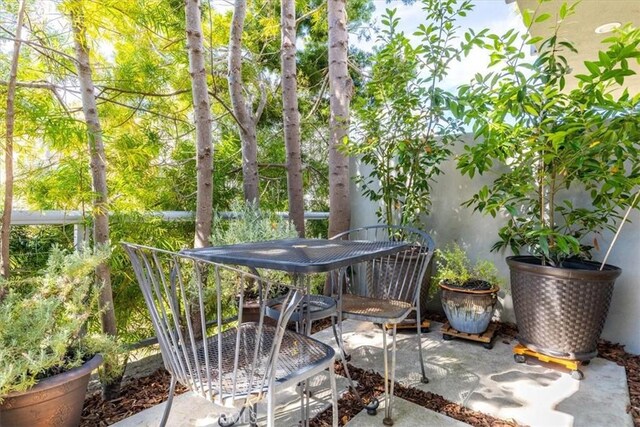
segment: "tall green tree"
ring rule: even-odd
[[[340,149],[348,138],[348,134],[350,114],[350,103],[353,92],[353,83],[348,68],[348,35],[346,5],[346,0],[328,0],[329,43],[329,65],[330,108],[331,110],[329,126],[330,130],[329,155],[329,207],[330,211],[329,226],[329,237],[349,229],[351,212],[349,193],[349,158],[342,153]]]
[[[200,2],[196,0],[185,0],[187,46],[188,52],[194,110],[195,110],[196,140],[197,196],[196,216],[195,247],[203,247],[208,245],[211,234],[213,215],[212,205],[213,191],[213,149],[211,127],[212,123],[209,100],[203,41],[203,35],[200,8]]]
[[[109,234],[109,206],[106,168],[107,168],[102,130],[97,106],[87,39],[87,33],[84,21],[84,0],[72,0],[65,5],[68,11],[73,32],[77,73],[82,102],[82,107],[87,133],[87,144],[90,160],[92,187],[94,193],[92,210],[93,220],[93,237],[94,245],[108,247],[110,243]],[[115,337],[117,332],[109,263],[102,261],[95,269],[97,280],[100,287],[99,306],[101,310],[101,323],[103,332]],[[103,384],[103,393],[108,400],[117,396],[119,388],[119,382]],[[114,370],[114,366],[105,366],[105,370]]]
[[[6,123],[5,150],[5,189],[0,239],[1,274],[5,279],[9,277],[10,271],[9,248],[10,233],[13,204],[14,179],[13,166],[14,161],[13,150],[14,124],[15,118],[15,104],[14,106],[17,80],[17,73],[22,42],[22,30],[24,18],[26,11],[26,0],[21,0],[19,5],[17,22],[7,91],[5,123]],[[4,293],[2,285],[0,285],[0,300],[2,300]]]
[[[295,227],[299,237],[304,237],[305,233],[304,214],[304,207],[301,152],[300,145],[300,115],[298,107],[297,75],[296,68],[296,15],[295,0],[281,0],[281,63],[282,76],[281,81],[283,109],[284,135],[286,154],[287,184],[289,208],[289,217]]]

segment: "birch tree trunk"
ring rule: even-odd
[[[303,187],[300,139],[300,125],[297,94],[296,47],[296,21],[295,0],[281,0],[281,53],[284,136],[287,158],[286,162],[287,170],[287,182],[289,209],[289,217],[295,227],[299,237],[305,236]]]
[[[109,246],[110,242],[109,231],[109,206],[106,173],[106,160],[101,126],[97,106],[85,26],[82,0],[78,0],[71,5],[71,17],[76,59],[76,64],[84,117],[87,129],[87,138],[92,180],[93,198],[93,237],[95,246]],[[105,262],[96,267],[96,278],[100,286],[99,306],[101,311],[101,324],[103,332],[115,337],[117,333],[110,274],[110,266]],[[103,385],[103,394],[108,401],[118,394],[119,388],[119,379]],[[105,365],[105,370],[109,371],[118,367]]]
[[[25,7],[26,0],[21,0],[19,7],[17,24],[8,85],[7,92],[6,112],[5,119],[6,127],[5,150],[5,190],[0,238],[1,251],[0,255],[2,262],[1,269],[1,273],[4,278],[8,279],[10,274],[10,268],[9,251],[10,239],[11,219],[13,204],[13,143],[15,112],[15,107],[14,103],[16,90],[17,74],[21,44],[22,29],[26,5]],[[3,286],[0,284],[0,301],[2,300],[5,293]]]
[[[245,201],[254,203],[259,207],[259,184],[257,154],[257,139],[256,126],[266,99],[264,92],[257,112],[254,116],[252,105],[248,104],[244,94],[244,89],[242,75],[242,36],[246,14],[247,0],[236,0],[230,30],[228,65],[228,82],[231,101],[235,118],[238,124],[242,147],[242,154],[243,188]]]
[[[352,95],[352,81],[348,72],[347,60],[348,56],[348,32],[347,27],[346,4],[345,0],[328,0],[328,15],[329,33],[328,37],[329,49],[330,117],[329,170],[329,202],[330,206],[329,225],[329,237],[348,229],[350,225],[349,176],[349,165],[348,158],[341,153],[338,149],[344,142],[348,136],[350,109],[350,102]]]
[[[185,0],[187,47],[188,52],[195,120],[196,134],[197,201],[196,212],[196,221],[194,247],[204,247],[208,245],[211,234],[213,211],[213,147],[211,126],[212,122],[210,109],[203,43],[203,35],[199,0]]]

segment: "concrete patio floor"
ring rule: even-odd
[[[404,385],[436,393],[455,403],[502,419],[513,420],[522,425],[549,427],[633,426],[631,416],[625,411],[630,402],[624,368],[601,358],[596,358],[587,366],[583,367],[585,378],[581,381],[574,380],[566,369],[529,360],[524,364],[515,363],[512,354],[513,342],[506,344],[499,338],[491,351],[479,344],[461,340],[443,341],[439,323],[432,323],[432,332],[423,335],[421,344],[430,384],[421,384],[415,332],[398,333],[396,380]],[[344,321],[344,338],[353,365],[383,373],[382,350],[382,330],[367,323]],[[167,426],[215,426],[222,409],[188,392],[175,398]],[[394,417],[396,427],[423,426],[461,426],[465,424],[396,397]],[[278,426],[297,426],[300,412],[296,390],[288,389],[279,393]],[[164,410],[163,403],[115,424],[120,427],[157,426]],[[311,386],[314,392],[311,404],[312,416],[325,408],[329,400],[327,375],[318,375]],[[382,425],[383,410],[374,418],[362,411],[347,424],[354,427]],[[335,346],[332,331],[328,329],[315,334],[316,338]],[[341,391],[346,390],[346,379],[339,378],[338,386]],[[259,408],[259,413],[264,415],[264,408]]]

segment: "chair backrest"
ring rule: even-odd
[[[150,313],[166,369],[181,383],[191,390],[210,400],[223,405],[250,406],[261,400],[274,380],[279,349],[288,320],[304,295],[304,290],[290,285],[277,284],[241,270],[195,258],[186,255],[138,245],[122,243],[130,259]],[[277,292],[283,296],[283,312],[278,322],[266,321],[264,302]],[[250,291],[252,299],[258,302],[259,312],[256,322],[243,322],[245,305]]]
[[[422,231],[411,227],[384,225],[372,225],[351,230],[335,235],[333,239],[368,241],[386,241],[403,242],[408,244],[407,250],[361,263],[349,268],[343,282],[347,286],[345,291],[353,294],[381,299],[391,299],[409,302],[415,305],[420,295],[423,287],[428,288],[430,279],[426,273],[434,251],[434,244],[429,235]]]

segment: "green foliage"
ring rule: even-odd
[[[8,284],[8,293],[0,303],[0,398],[12,392],[25,391],[42,379],[80,365],[98,352],[107,351],[109,360],[114,360],[116,347],[113,342],[97,335],[85,335],[84,330],[90,318],[98,314],[97,303],[98,289],[94,283],[93,272],[96,266],[106,260],[109,254],[105,251],[70,253],[54,248],[51,252],[46,269],[41,275],[26,282],[12,282]]]
[[[455,286],[461,286],[470,281],[477,280],[485,281],[492,285],[499,285],[502,281],[499,276],[497,269],[493,263],[487,260],[479,260],[473,266],[466,252],[456,243],[447,246],[444,250],[437,249],[435,252],[437,272],[433,279],[434,283],[439,283]]]
[[[114,243],[112,255],[108,261],[111,268],[113,293],[119,339],[125,343],[134,343],[155,335],[143,297],[132,269],[130,261],[121,246],[117,243],[122,241],[133,242],[172,251],[177,251],[183,248],[193,246],[193,236],[194,224],[193,220],[175,221],[167,221],[157,216],[142,213],[128,212],[115,214],[110,217],[110,226],[111,238]]]
[[[11,277],[18,280],[27,278],[35,275],[45,268],[50,253],[54,246],[58,246],[64,248],[72,248],[74,243],[74,229],[73,225],[67,225],[65,226],[12,226],[10,238],[10,257]]]
[[[291,238],[296,238],[297,234],[290,222],[272,212],[267,212],[260,209],[252,203],[248,202],[234,202],[231,206],[231,211],[237,213],[237,217],[229,221],[226,226],[222,226],[221,219],[218,215],[215,222],[212,240],[213,245],[219,245],[249,242]]]
[[[570,70],[565,55],[576,51],[572,44],[556,36],[561,17],[553,35],[542,41],[510,31],[502,36],[490,36],[491,42],[485,46],[492,59],[491,67],[497,70],[476,77],[472,83],[459,89],[466,108],[465,118],[473,127],[477,142],[466,147],[457,167],[472,179],[477,174],[498,172],[492,184],[485,186],[465,204],[493,216],[504,214],[508,218],[493,249],[511,248],[515,254],[524,249],[551,265],[562,265],[563,260],[573,257],[589,258],[597,240],[590,233],[615,228],[623,210],[631,204],[640,183],[640,93],[633,96],[623,87],[626,76],[635,74],[628,63],[640,60],[640,30],[627,27],[603,41],[604,46],[595,60],[584,62],[589,74],[577,75],[577,87],[571,90],[565,85]],[[537,44],[539,55],[532,64],[523,61],[527,44]],[[550,18],[527,13],[525,21],[539,22]],[[560,15],[568,16],[575,6],[563,5]],[[571,197],[568,189],[581,195]]]
[[[445,0],[422,0],[426,23],[420,25],[414,35],[421,39],[417,46],[413,46],[405,35],[397,30],[399,20],[395,10],[387,10],[381,22],[385,26],[378,37],[376,50],[372,58],[371,76],[354,102],[356,140],[347,142],[345,150],[350,154],[359,156],[362,163],[371,167],[369,175],[356,177],[366,197],[380,204],[377,217],[389,224],[416,224],[422,214],[429,212],[431,184],[441,172],[440,164],[451,155],[450,146],[462,133],[457,99],[438,85],[447,75],[450,64],[468,53],[472,45],[479,44],[484,31],[477,35],[471,33],[456,47],[456,20],[472,9],[471,1]]]

